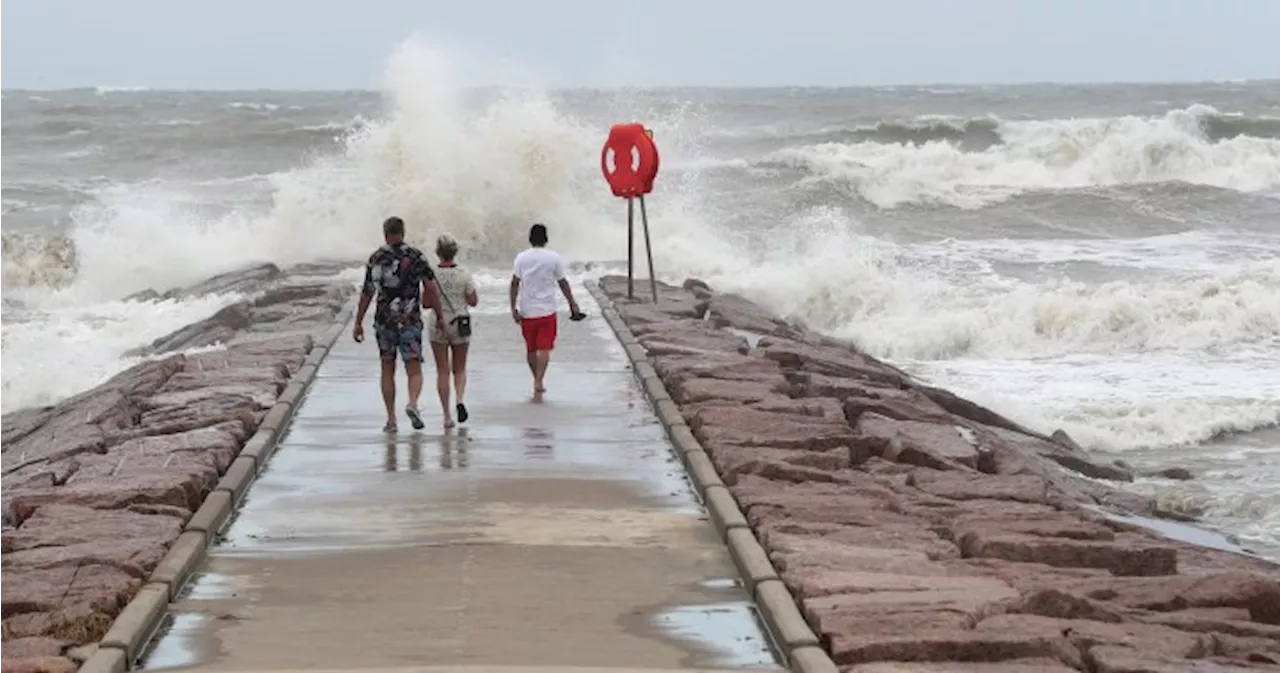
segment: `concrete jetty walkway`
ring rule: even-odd
[[[496,304],[477,316],[468,399],[473,419],[462,429],[442,431],[434,389],[434,367],[430,365],[422,403],[427,429],[415,433],[404,418],[397,437],[382,435],[375,346],[343,338],[334,346],[282,444],[248,494],[240,513],[182,599],[172,605],[173,625],[154,645],[142,665],[150,670],[343,670],[432,666],[451,671],[454,666],[576,666],[675,669],[778,669],[724,547],[689,488],[682,468],[630,372],[621,348],[602,319],[562,325],[544,402],[534,403],[518,331]],[[587,292],[580,291],[585,307],[598,317]]]

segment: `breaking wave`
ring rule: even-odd
[[[804,145],[785,148],[773,153],[765,162],[805,172],[811,181],[839,183],[878,207],[887,208],[916,203],[933,203],[965,208],[983,207],[1031,190],[1073,189],[1177,181],[1251,192],[1280,186],[1280,119],[1226,115],[1207,105],[1195,105],[1156,117],[1127,116],[1093,119],[926,121],[916,124],[884,123],[871,127],[831,132]]]

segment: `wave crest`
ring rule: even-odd
[[[1088,188],[1175,181],[1253,192],[1280,186],[1280,120],[1229,117],[1208,106],[1196,105],[1157,117],[1128,116],[1098,119],[1059,119],[1032,121],[1000,121],[994,128],[1000,139],[976,151],[964,146],[965,138],[981,134],[984,127],[977,120],[960,126],[935,122],[911,131],[924,142],[909,144],[883,140],[902,135],[899,125],[877,127],[866,139],[855,142],[824,142],[778,150],[765,161],[806,172],[811,182],[840,184],[852,189],[858,196],[883,209],[914,203],[936,203],[965,208],[980,208],[1028,191]]]

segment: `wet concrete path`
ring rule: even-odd
[[[431,364],[422,402],[427,429],[414,432],[404,418],[397,437],[382,435],[375,345],[342,339],[333,347],[281,447],[251,490],[237,519],[173,611],[172,626],[153,646],[143,665],[149,669],[245,670],[338,669],[440,665],[606,666],[661,668],[777,669],[726,551],[686,483],[684,472],[629,371],[621,348],[598,316],[582,324],[562,323],[544,400],[535,403],[517,329],[503,311],[505,292],[482,287],[488,298],[477,315],[468,400],[473,417],[462,429],[442,430]],[[586,289],[579,289],[585,309],[599,316]]]

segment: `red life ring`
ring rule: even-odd
[[[614,195],[623,198],[631,198],[650,193],[658,171],[659,159],[658,152],[649,132],[639,122],[613,125],[602,150],[601,161],[602,172]]]

